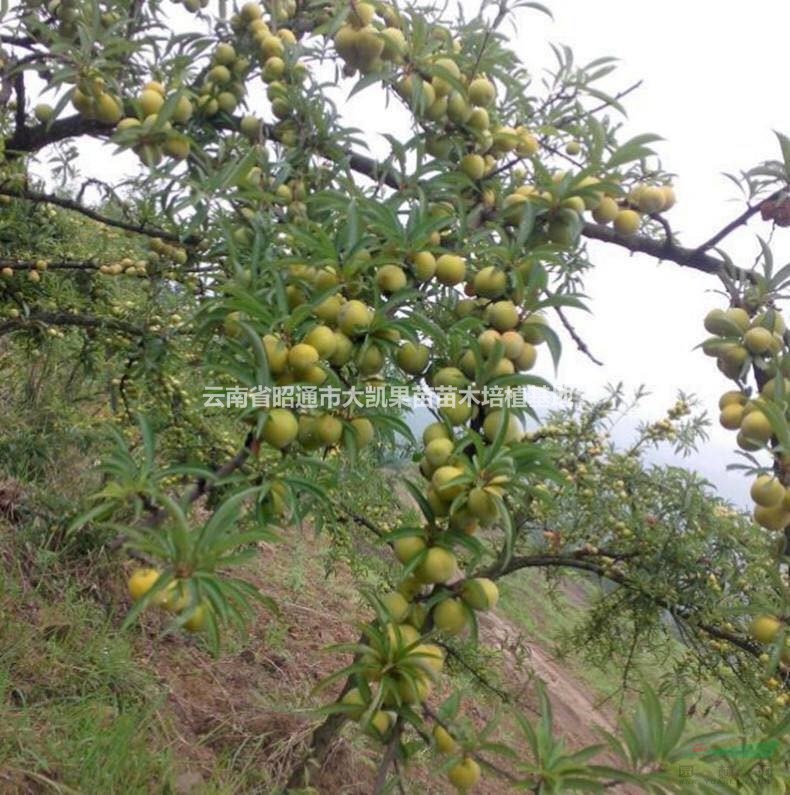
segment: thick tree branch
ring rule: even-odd
[[[91,262],[66,260],[64,261],[48,261],[46,270],[99,270],[100,264]],[[13,270],[36,270],[36,260],[5,260],[0,258],[0,268],[9,268]]]
[[[120,320],[100,318],[81,315],[76,315],[64,312],[37,312],[25,317],[13,318],[0,323],[0,335],[39,324],[59,326],[74,326],[91,329],[109,328],[133,336],[142,336],[146,333],[145,329]]]
[[[144,224],[137,224],[109,217],[70,199],[29,190],[13,188],[0,184],[0,195],[3,195],[36,203],[52,204],[77,213],[105,225],[118,228],[141,235],[177,243],[193,244],[199,239],[193,236],[182,241],[177,234],[171,233],[159,228]]]
[[[78,115],[58,119],[49,124],[39,124],[32,127],[21,126],[16,128],[12,136],[5,140],[5,151],[9,153],[31,153],[39,150],[44,147],[67,139],[84,135],[108,135],[114,129],[113,125],[107,125],[95,120],[90,120]]]
[[[609,227],[585,222],[582,233],[585,237],[614,245],[635,253],[643,253],[660,260],[670,261],[683,267],[691,268],[708,274],[717,275],[723,274],[728,267],[724,260],[707,254],[699,249],[691,249],[675,244],[671,240],[657,241],[644,236],[622,236]],[[729,267],[739,278],[749,279],[748,272],[742,269]]]
[[[727,265],[723,259],[707,254],[706,250],[730,233],[724,230],[696,249],[680,246],[670,239],[659,241],[643,236],[621,236],[609,227],[585,222],[582,233],[585,237],[618,246],[634,253],[641,253],[715,276],[724,273]],[[34,151],[57,141],[86,134],[107,134],[112,128],[94,121],[86,120],[78,115],[56,121],[49,126],[43,125],[16,131],[13,137],[5,142],[7,150]],[[353,152],[347,155],[350,169],[395,190],[401,190],[407,180],[391,165],[384,165],[365,155]],[[100,217],[96,220],[143,234],[152,234],[171,241],[178,238],[168,233]],[[735,226],[740,225],[758,210],[759,206],[749,210]],[[734,267],[735,275],[743,279],[748,279],[748,272]],[[80,205],[69,208],[79,211]]]
[[[505,575],[525,568],[538,567],[565,567],[586,571],[630,589],[644,592],[638,584],[622,574],[605,568],[591,560],[563,555],[533,555],[512,558],[505,567],[493,567],[483,572],[479,576],[497,579]],[[744,637],[704,622],[697,621],[692,611],[674,604],[657,595],[645,593],[656,605],[669,611],[674,617],[679,618],[698,628],[711,637],[728,642],[755,657],[759,657],[763,650],[760,646]]]

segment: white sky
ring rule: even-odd
[[[574,49],[578,64],[609,54],[622,60],[608,87],[616,90],[643,78],[643,86],[624,101],[629,112],[629,133],[654,132],[667,139],[658,145],[665,169],[679,174],[675,182],[679,201],[667,217],[687,245],[699,244],[743,209],[734,187],[720,175],[725,171],[736,172],[779,154],[773,128],[790,134],[790,103],[786,102],[786,38],[790,25],[790,5],[772,0],[753,0],[747,5],[731,0],[716,3],[664,0],[659,7],[623,0],[594,3],[587,0],[559,0],[548,3],[554,14],[554,22],[535,11],[519,10],[516,49],[537,77],[541,68],[554,66],[548,42],[566,43]],[[593,315],[573,312],[573,323],[605,368],[594,366],[567,340],[557,382],[582,387],[593,396],[607,383],[623,380],[630,388],[644,382],[653,395],[645,405],[645,414],[653,418],[673,404],[678,387],[699,395],[715,420],[718,395],[729,387],[712,360],[691,349],[703,339],[702,318],[709,308],[721,305],[721,299],[708,291],[718,288],[716,279],[669,263],[659,265],[643,255],[633,255],[597,242],[589,247],[596,267],[586,281]],[[375,133],[407,134],[406,116],[383,106],[382,93],[371,87],[343,105],[348,123],[370,132],[371,151],[386,153],[386,142]],[[714,424],[710,441],[692,463],[736,502],[745,502],[748,483],[739,474],[725,473],[725,465],[735,461],[734,436]],[[756,252],[754,233],[768,235],[769,227],[758,220],[729,241],[728,250],[740,264],[751,264]],[[80,166],[108,178],[109,149],[98,155],[92,143]],[[789,261],[790,231],[779,230],[776,237],[777,267]],[[544,354],[541,374],[554,376]],[[461,1],[469,15],[477,8],[477,2]],[[338,98],[354,84],[350,81],[338,90]]]

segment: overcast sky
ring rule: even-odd
[[[548,3],[554,14],[553,22],[536,11],[519,10],[515,49],[536,76],[553,62],[548,42],[571,45],[580,63],[608,54],[622,60],[609,85],[614,91],[642,78],[642,89],[626,98],[629,133],[654,132],[667,139],[658,145],[665,169],[679,174],[675,182],[679,202],[667,216],[686,244],[699,244],[743,209],[734,188],[720,173],[738,171],[779,153],[772,129],[790,133],[790,102],[785,102],[790,5],[772,0],[753,0],[748,4],[731,1],[713,3],[665,0],[659,6],[622,0],[592,3],[587,0],[560,0]],[[594,395],[608,382],[623,381],[630,387],[646,384],[653,395],[644,407],[646,416],[655,416],[673,404],[678,388],[698,394],[716,418],[718,395],[729,387],[711,360],[692,348],[703,339],[702,318],[709,309],[722,303],[715,278],[601,244],[591,244],[590,251],[596,266],[586,281],[593,315],[574,313],[573,322],[596,356],[606,362],[604,369],[591,364],[567,340],[558,383],[580,387]],[[407,117],[383,106],[382,93],[372,87],[344,103],[347,122],[368,131],[373,154],[386,152],[387,143],[377,133],[407,134]],[[711,440],[691,462],[737,502],[745,501],[748,484],[740,475],[725,472],[726,463],[735,462],[734,436],[713,424]],[[756,252],[755,234],[768,235],[769,227],[757,220],[727,243],[738,264],[751,264]],[[93,143],[81,166],[108,178],[107,157],[97,158]],[[789,261],[790,231],[779,230],[775,240],[778,266]],[[354,82],[349,80],[336,94],[341,99]],[[462,0],[469,15],[477,8],[477,3]],[[554,376],[544,355],[541,373]],[[116,160],[111,170],[120,169],[122,161]]]

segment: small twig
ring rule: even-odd
[[[379,766],[373,786],[373,795],[380,795],[383,791],[386,784],[387,774],[389,769],[395,761],[400,741],[401,725],[400,716],[396,721],[392,736],[387,745],[386,751]]]
[[[596,358],[590,351],[586,344],[581,338],[575,330],[564,314],[561,307],[555,307],[555,310],[564,326],[576,344],[579,351],[588,357],[595,365],[603,366],[604,363]]]
[[[510,694],[492,684],[478,671],[465,660],[461,654],[452,647],[442,643],[441,645],[449,655],[459,662],[461,666],[475,678],[484,688],[489,690],[505,703],[511,703],[512,700]]]
[[[774,201],[784,193],[785,188],[776,191],[768,197],[755,205],[749,205],[745,211],[726,225],[703,244],[698,247],[697,252],[702,253],[714,247],[735,230],[748,222],[750,218],[760,211],[764,202]]]
[[[362,516],[357,514],[349,508],[344,503],[336,503],[337,508],[356,523],[368,529],[380,538],[384,536],[385,532],[379,528],[369,520]]]

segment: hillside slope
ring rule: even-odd
[[[326,649],[331,644],[353,640],[355,631],[349,619],[366,617],[349,568],[341,564],[327,576],[328,540],[309,529],[292,528],[280,544],[264,546],[244,575],[277,601],[280,615],[260,609],[247,637],[231,637],[218,659],[211,658],[198,639],[183,635],[163,635],[165,615],[151,610],[138,627],[122,635],[118,629],[129,606],[121,560],[104,554],[67,569],[19,547],[13,522],[2,525],[3,569],[0,639],[3,699],[0,720],[0,790],[11,793],[78,792],[270,793],[281,784],[317,721],[313,709],[330,701],[338,686],[316,693],[313,688],[348,659]],[[547,645],[525,635],[525,628],[501,611],[481,621],[481,636],[493,653],[484,666],[487,678],[512,693],[519,708],[535,714],[535,676],[546,682],[553,706],[558,730],[572,747],[597,741],[596,727],[611,729],[611,715],[596,708],[590,685],[554,657]],[[315,785],[323,793],[367,793],[375,774],[375,743],[354,731],[345,731],[338,739]],[[497,708],[499,699],[462,667],[458,678],[468,695],[466,713],[478,725]],[[442,762],[427,752],[421,756],[405,789],[409,792],[451,792],[428,772]],[[502,780],[487,776],[479,788],[480,793],[503,793],[508,789]]]

